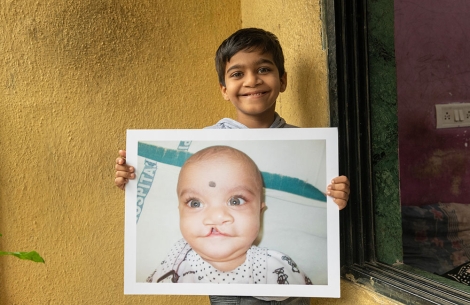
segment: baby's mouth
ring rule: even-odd
[[[227,235],[225,234],[222,232],[220,232],[217,228],[212,228],[210,234],[208,235],[213,236],[220,236]]]

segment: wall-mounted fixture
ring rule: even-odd
[[[436,128],[446,128],[463,127],[470,126],[470,103],[453,103],[451,104],[436,104]]]

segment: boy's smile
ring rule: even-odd
[[[286,74],[280,76],[279,71],[274,62],[272,55],[268,52],[262,53],[258,50],[249,51],[245,50],[237,53],[226,63],[225,80],[225,85],[220,85],[221,91],[225,100],[231,101],[237,110],[237,121],[251,128],[258,127],[269,127],[272,123],[274,119],[276,100],[280,92],[284,92],[287,84],[287,79]]]

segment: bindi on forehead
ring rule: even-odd
[[[216,187],[216,183],[214,181],[210,181],[209,183],[209,187]]]

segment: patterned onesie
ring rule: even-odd
[[[147,282],[188,283],[207,283],[228,284],[232,283],[243,284],[278,284],[311,285],[312,283],[308,277],[301,271],[292,259],[282,253],[264,248],[252,246],[248,249],[245,262],[234,270],[226,272],[220,271],[202,259],[189,245],[183,238],[174,245],[165,259],[147,280]]]

